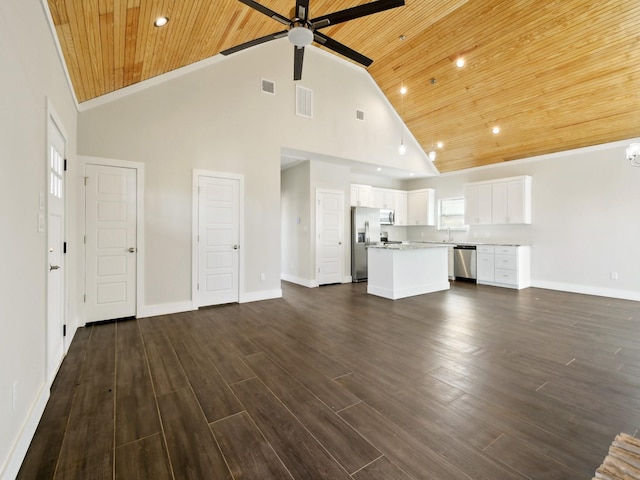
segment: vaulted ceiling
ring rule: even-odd
[[[325,34],[374,60],[368,70],[426,152],[437,142],[443,142],[435,163],[441,173],[640,136],[640,2],[634,0],[408,0],[404,6],[323,29]],[[235,0],[47,0],[78,102],[83,102],[220,53],[227,48],[284,29],[281,24]],[[372,0],[310,0],[311,18],[366,3]],[[262,5],[290,18],[295,0],[258,0]],[[153,20],[164,15],[171,19],[166,27],[154,29]],[[457,68],[456,59],[465,58],[465,67]],[[404,97],[399,93],[402,84],[409,90]],[[498,135],[491,133],[494,126],[501,128]]]

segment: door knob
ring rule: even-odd
[[[127,250],[131,253],[135,253],[136,249],[133,247],[131,247]]]
[[[341,241],[337,242],[340,244],[338,245],[342,245],[342,242]]]
[[[56,265],[51,265],[50,263],[50,271],[60,269],[60,266]]]
[[[239,249],[239,245],[233,245],[233,249],[235,250]]]

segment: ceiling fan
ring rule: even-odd
[[[296,0],[293,19],[287,18],[253,0],[238,0],[242,3],[262,13],[287,26],[286,30],[267,35],[219,52],[226,56],[256,45],[287,36],[290,42],[294,44],[294,80],[301,80],[304,51],[304,47],[310,44],[314,41],[367,67],[374,61],[371,59],[317,31],[330,26],[404,5],[406,0],[377,0],[361,5],[311,19],[309,17],[309,0]]]

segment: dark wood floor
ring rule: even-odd
[[[517,291],[455,282],[450,291],[393,301],[366,295],[366,284],[334,285],[311,290],[285,283],[283,299],[204,309],[200,311],[79,329],[53,386],[51,398],[20,472],[20,479],[357,479],[389,480],[398,479],[590,479],[617,432],[636,434],[640,425],[640,303],[537,289]]]

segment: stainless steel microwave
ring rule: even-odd
[[[380,212],[380,224],[383,225],[393,225],[395,222],[395,214],[394,210],[390,209],[381,209]]]

